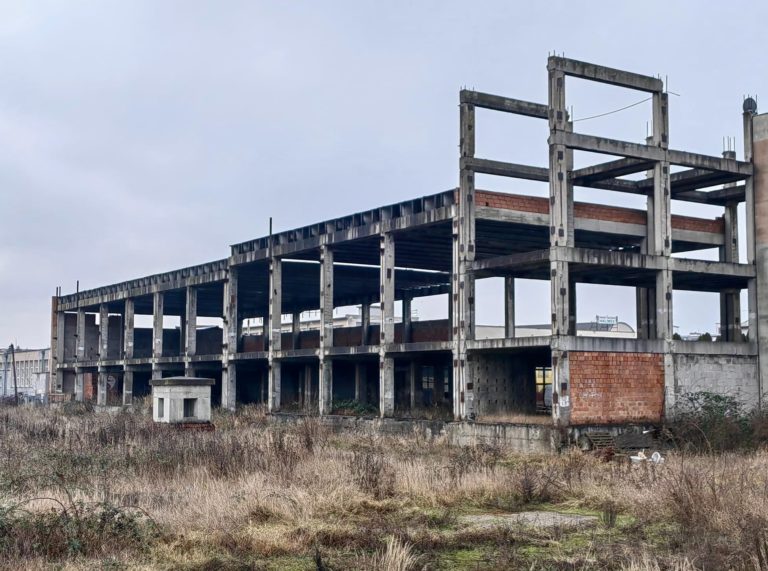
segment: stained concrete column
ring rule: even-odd
[[[81,361],[85,360],[86,338],[86,315],[83,309],[77,309],[76,334],[76,360]]]
[[[366,302],[366,303],[361,304],[361,345],[368,345],[370,341],[370,303]]]
[[[75,380],[75,400],[79,402],[84,402],[84,371],[81,367],[76,367]]]
[[[100,320],[99,327],[99,355],[98,360],[103,361],[109,359],[109,312],[107,304],[101,304],[99,310],[99,316]]]
[[[196,375],[194,365],[191,358],[197,353],[197,318],[198,296],[198,291],[195,287],[188,286],[186,289],[186,294],[185,313],[182,325],[184,332],[184,343],[182,350],[184,355],[185,375],[192,377]]]
[[[505,277],[504,282],[504,312],[505,338],[511,338],[515,337],[515,281],[514,277]]]
[[[222,346],[222,385],[221,404],[223,408],[234,411],[236,407],[236,392],[237,380],[236,375],[237,371],[235,357],[238,350],[241,326],[238,309],[238,268],[230,267],[228,273],[228,278],[224,283],[223,315],[224,335],[224,342]]]
[[[53,321],[51,330],[53,335],[51,347],[50,377],[51,381],[51,392],[55,392],[59,393],[63,392],[63,382],[64,372],[58,368],[65,360],[66,317],[65,313],[58,310],[58,297],[54,296],[52,299],[52,317]]]
[[[409,366],[409,387],[410,409],[412,411],[416,408],[418,400],[417,399],[417,377],[418,367],[415,359],[410,361]]]
[[[355,363],[355,401],[361,404],[367,404],[366,368],[365,363]]]
[[[278,356],[281,349],[282,288],[282,264],[280,258],[272,257],[270,261],[269,274],[269,313],[265,329],[268,330],[269,340],[268,352],[269,372],[268,384],[269,388],[268,408],[271,413],[280,410],[281,402],[281,364]]]
[[[99,406],[105,406],[107,403],[107,387],[108,373],[106,369],[99,367],[98,371],[97,384],[97,400],[96,404]]]
[[[756,336],[749,339],[757,341],[760,378],[760,387],[761,405],[768,381],[768,115],[763,114],[752,117],[752,157],[754,168],[753,186],[754,254],[756,269]],[[749,307],[752,315],[753,308]]]
[[[163,326],[164,304],[164,294],[161,292],[155,292],[153,296],[153,342],[152,365],[152,374],[153,378],[157,378],[161,377],[158,359],[162,358],[163,354]]]
[[[457,213],[453,220],[452,233],[453,244],[451,287],[451,305],[450,313],[453,349],[453,410],[455,419],[473,419],[475,415],[474,404],[474,383],[468,372],[466,343],[474,337],[475,295],[475,282],[471,267],[475,258],[475,185],[474,172],[471,168],[467,168],[465,159],[474,157],[475,147],[475,110],[472,104],[460,104],[460,174]]]
[[[134,335],[135,313],[135,304],[133,298],[128,298],[125,300],[124,317],[123,356],[126,360],[134,358]]]
[[[380,415],[386,418],[394,415],[394,360],[387,352],[387,347],[394,342],[395,263],[395,247],[394,236],[390,231],[381,235],[380,240],[380,307],[381,317],[379,355],[380,379]]]
[[[756,264],[755,214],[755,175],[744,180],[745,192],[745,225],[747,264]],[[749,279],[748,284],[747,300],[748,304],[748,337],[751,342],[755,342],[758,338],[758,314],[757,291],[757,279]],[[753,120],[754,114],[753,110],[748,109],[745,101],[743,117],[744,161],[753,163],[753,167],[757,168],[753,153]]]
[[[125,367],[123,375],[123,391],[122,400],[123,406],[132,406],[133,402],[133,377],[134,373],[131,368]]]
[[[304,367],[304,388],[305,394],[304,399],[305,405],[314,410],[314,401],[315,403],[313,392],[313,372],[313,366],[308,363]]]
[[[329,356],[329,351],[333,346],[333,304],[334,286],[333,251],[326,245],[322,245],[320,249],[320,331],[319,336],[320,340],[319,349],[319,415],[325,415],[331,413],[332,403],[332,397],[333,369],[332,362]]]
[[[741,341],[741,317],[740,290],[736,289],[720,291],[720,339],[724,341]],[[723,218],[724,226],[724,243],[720,250],[720,261],[728,263],[739,263],[738,212],[738,202],[731,202],[725,205]],[[736,160],[736,151],[723,151],[723,158]],[[736,183],[728,183],[723,188],[734,187]]]
[[[301,319],[300,321],[301,313],[299,312],[294,312],[292,315],[292,349],[299,349],[300,345],[300,341]]]
[[[402,300],[402,343],[412,343],[413,341],[412,307],[412,297],[408,296],[404,296]]]

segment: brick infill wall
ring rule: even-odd
[[[631,422],[658,422],[662,419],[664,399],[664,375],[663,358],[662,354],[641,353],[588,352],[568,352],[571,405],[571,425],[596,424],[617,424]]]

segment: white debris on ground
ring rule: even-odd
[[[501,514],[481,514],[460,516],[457,521],[471,527],[490,528],[495,527],[526,526],[539,528],[588,527],[595,525],[599,519],[595,516],[591,516],[547,511],[528,511],[519,513]]]

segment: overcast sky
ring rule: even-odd
[[[744,94],[768,93],[764,45],[768,2],[639,2],[412,2],[60,1],[0,0],[0,343],[45,347],[50,341],[50,297],[57,285],[70,294],[78,280],[84,289],[227,257],[230,244],[266,234],[270,215],[278,231],[454,187],[458,177],[458,91],[462,86],[547,103],[546,59],[549,52],[667,78],[671,101],[671,147],[718,155],[724,136],[736,136],[741,157],[741,105]],[[478,157],[547,165],[546,126],[533,120],[478,113]],[[567,97],[577,120],[642,100],[641,93],[570,80]],[[604,119],[583,121],[576,130],[642,142],[651,114],[647,102]],[[599,314],[617,315],[634,324],[634,297],[630,290],[583,288],[579,294],[579,320]],[[713,330],[718,317],[716,295],[676,296],[676,324],[683,330]],[[547,320],[548,287],[520,284],[519,322]],[[501,295],[497,284],[482,284],[478,323],[500,322]],[[545,186],[486,178],[478,186],[543,195]],[[639,207],[638,197],[580,192],[576,197]],[[714,218],[717,209],[700,208],[694,213]],[[424,318],[436,310],[424,304]]]

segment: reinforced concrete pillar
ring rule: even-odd
[[[99,327],[99,360],[102,361],[108,359],[109,355],[108,351],[109,347],[109,312],[107,304],[101,304],[99,310],[99,316],[100,320]]]
[[[402,300],[402,326],[403,328],[402,343],[411,343],[413,338],[412,333],[412,297],[408,296],[404,296]]]
[[[81,361],[85,360],[86,334],[86,315],[83,309],[77,309],[76,334],[76,360]]]
[[[185,318],[185,346],[183,347],[185,358],[185,363],[188,362],[190,357],[196,355],[197,327],[197,317],[198,291],[195,287],[187,286],[186,291]]]
[[[132,406],[133,402],[133,379],[134,373],[132,369],[125,367],[123,375],[123,387],[122,402],[123,406]]]
[[[124,316],[123,356],[126,360],[134,358],[134,334],[135,312],[134,298],[127,298],[125,301]]]
[[[366,302],[361,305],[361,345],[368,345],[370,341],[370,303]]]
[[[355,363],[355,401],[361,404],[367,404],[366,369],[365,363]]]
[[[107,388],[108,374],[105,368],[98,368],[97,391],[97,406],[105,406],[107,403]]]
[[[325,415],[331,412],[332,402],[333,366],[328,352],[333,346],[333,304],[334,286],[333,251],[325,244],[320,246],[320,317],[319,348],[319,415]]]
[[[737,289],[720,291],[720,340],[733,342],[742,340],[741,327],[741,305],[740,300],[741,292]],[[738,202],[732,202],[725,205],[723,218],[724,224],[724,244],[720,249],[720,261],[728,263],[739,263],[738,210]],[[723,158],[736,160],[736,151],[723,151]],[[736,183],[729,183],[724,187],[731,187]]]
[[[269,278],[270,289],[269,294],[269,312],[267,322],[267,326],[269,338],[268,355],[269,368],[268,387],[268,411],[273,412],[279,411],[281,404],[281,366],[279,358],[279,353],[281,349],[282,285],[282,264],[280,258],[270,257]]]
[[[299,312],[294,312],[292,315],[292,349],[299,349],[300,345],[300,335],[301,323],[300,319],[301,313]]]
[[[222,383],[221,406],[226,409],[234,411],[236,407],[236,364],[234,359],[238,350],[241,328],[241,323],[238,310],[238,271],[236,267],[229,267],[228,278],[224,283],[223,315],[224,335],[224,342],[222,346]]]
[[[153,378],[161,377],[158,359],[163,357],[163,326],[164,304],[164,294],[161,292],[155,292],[153,296],[153,345],[152,360],[152,374]]]
[[[409,386],[410,408],[412,412],[416,408],[418,400],[417,399],[417,373],[418,369],[416,360],[414,358],[409,364]]]
[[[50,373],[50,383],[49,394],[54,392],[59,393],[63,392],[63,383],[64,371],[59,369],[59,364],[63,363],[65,359],[66,316],[64,312],[58,311],[58,297],[54,296],[52,299],[52,327],[51,358],[49,367]]]
[[[505,338],[511,338],[515,337],[515,281],[514,277],[505,277],[504,282],[504,310]]]
[[[381,314],[379,356],[380,378],[380,416],[385,417],[391,417],[394,413],[394,360],[387,352],[388,345],[394,343],[394,309],[395,287],[395,247],[394,236],[390,231],[381,235],[380,240],[380,310]]]
[[[79,402],[84,402],[84,373],[83,368],[77,367],[75,377],[75,400]]]
[[[307,363],[304,367],[304,389],[305,393],[304,398],[305,406],[310,409],[314,411],[314,401],[315,403],[313,392],[313,368],[311,364]]]
[[[748,220],[752,218],[754,226],[754,258],[757,276],[754,286],[755,305],[750,307],[750,315],[755,307],[756,313],[755,319],[756,335],[749,339],[757,341],[760,378],[760,387],[761,407],[768,378],[768,114],[752,116],[752,159],[754,167],[753,186],[753,213],[747,216]]]
[[[475,186],[474,171],[466,166],[466,159],[474,157],[475,147],[475,110],[473,105],[464,103],[460,105],[460,174],[457,215],[453,218],[452,232],[453,246],[451,285],[451,302],[450,315],[453,350],[453,410],[455,419],[474,419],[475,415],[474,382],[469,373],[467,349],[467,341],[474,338],[475,316],[475,282],[471,267],[475,258]]]

